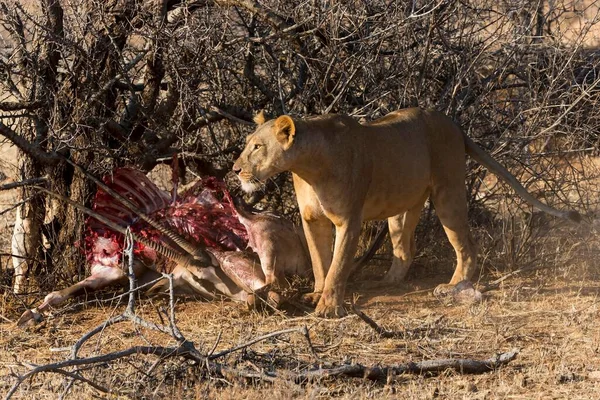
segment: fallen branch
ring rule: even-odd
[[[208,359],[213,360],[224,356],[231,353],[248,347],[252,345],[270,338],[282,335],[282,334],[298,332],[304,335],[306,327],[297,328],[297,327],[278,331],[263,335],[259,337],[253,339],[245,343],[209,356]]]
[[[135,346],[128,349],[114,352],[99,356],[68,360],[34,367],[27,373],[19,377],[5,398],[10,399],[20,384],[26,379],[38,373],[46,372],[65,373],[64,368],[71,367],[105,363],[133,355],[153,355],[161,358],[182,357],[189,360],[193,360],[210,369],[212,373],[225,377],[231,375],[249,379],[270,382],[280,379],[291,381],[297,384],[303,384],[328,378],[345,377],[361,378],[374,381],[386,380],[390,375],[436,373],[452,370],[462,374],[479,374],[493,371],[515,359],[519,352],[515,349],[509,352],[501,353],[484,360],[466,359],[451,359],[429,360],[418,362],[410,362],[393,366],[375,367],[369,367],[359,364],[344,365],[330,368],[320,368],[297,374],[286,371],[279,374],[275,372],[263,373],[234,369],[222,364],[210,362],[186,343],[176,347],[146,346]],[[74,379],[79,379],[87,383],[91,382],[86,379],[75,375]],[[106,388],[91,385],[101,391]]]
[[[367,367],[360,364],[343,365],[338,367],[315,370],[296,375],[294,379],[297,383],[310,382],[318,379],[339,377],[338,376],[356,377],[375,381],[384,380],[390,375],[411,374],[438,373],[448,370],[453,370],[462,374],[479,374],[492,371],[514,360],[520,351],[513,349],[512,351],[501,353],[484,360],[466,359],[450,359],[428,360],[417,362],[410,362],[393,366],[378,367]]]

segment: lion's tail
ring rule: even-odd
[[[579,223],[582,219],[580,214],[576,211],[561,211],[551,207],[541,202],[528,192],[514,176],[503,166],[499,163],[469,138],[463,134],[465,142],[466,151],[470,156],[508,184],[514,189],[516,193],[533,206],[551,215],[561,218],[570,220]]]

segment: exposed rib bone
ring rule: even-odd
[[[159,223],[142,211],[128,199],[111,188],[103,182],[87,171],[82,167],[67,159],[66,161],[81,173],[90,179],[106,192],[138,216],[142,220],[173,241],[195,259],[204,264],[211,264],[211,258],[200,244],[194,245],[190,244],[186,239],[173,230]]]
[[[170,260],[172,260],[183,266],[186,266],[194,260],[191,255],[185,255],[174,249],[148,239],[134,233],[132,233],[134,239],[148,247]],[[98,213],[89,209],[66,197],[39,186],[33,186],[33,187],[61,200],[90,216],[96,219],[115,231],[125,235],[126,229]],[[210,260],[209,264],[213,264]]]

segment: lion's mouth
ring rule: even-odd
[[[253,175],[249,173],[245,172],[238,173],[238,178],[241,183],[241,187],[243,191],[250,194],[258,190],[261,186],[260,180]]]
[[[247,193],[250,194],[258,190],[260,187],[259,183],[255,182],[251,182],[247,181],[246,182],[242,181],[241,184],[242,190]]]

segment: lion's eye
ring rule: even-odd
[[[262,144],[255,144],[254,146],[254,150],[257,150],[261,148],[262,146]]]

